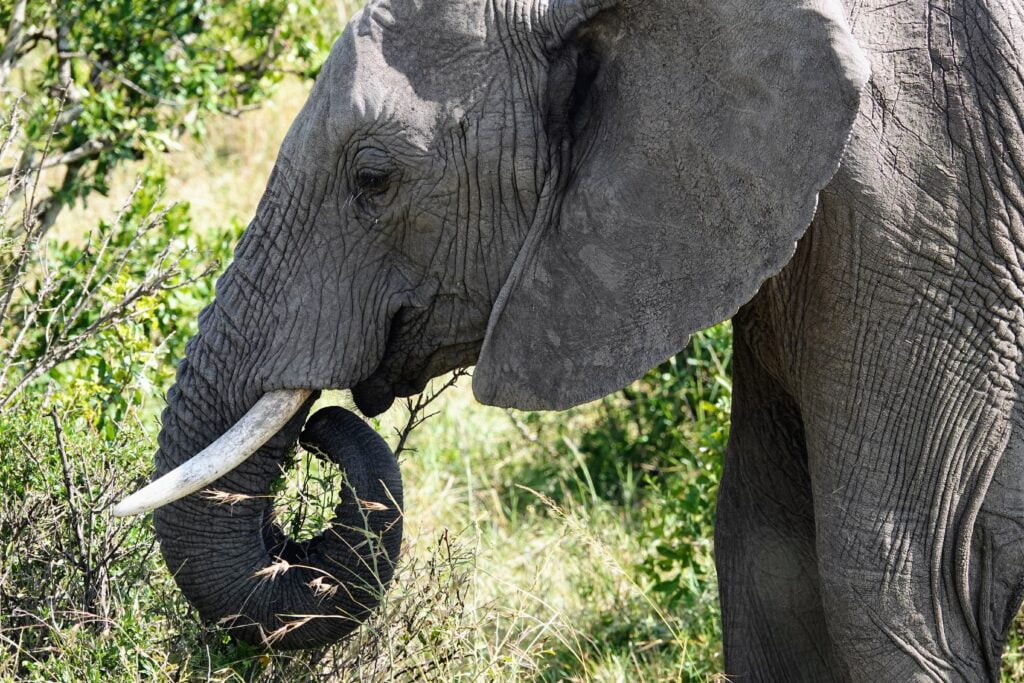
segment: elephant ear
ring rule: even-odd
[[[850,34],[839,0],[553,0],[547,9],[552,38],[546,102],[548,145],[555,150],[537,217],[493,309],[474,378],[474,391],[481,402],[524,409],[561,409],[599,397],[624,386],[684,346],[690,333],[728,318],[793,256],[795,245],[813,218],[818,194],[837,170],[868,75],[868,63]]]

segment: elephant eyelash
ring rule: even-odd
[[[355,173],[352,180],[353,192],[346,204],[351,204],[364,213],[375,213],[390,188],[393,174],[379,169],[364,167]]]
[[[379,194],[387,190],[390,183],[391,174],[377,169],[365,168],[358,170],[355,177],[356,196]]]

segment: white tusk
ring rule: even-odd
[[[112,514],[118,517],[145,513],[184,497],[215,481],[241,464],[280,430],[290,420],[312,393],[309,389],[272,391],[264,394],[245,415],[218,439],[180,466],[126,498],[113,508]]]

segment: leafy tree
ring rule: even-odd
[[[204,121],[213,114],[236,114],[261,103],[285,74],[315,75],[338,23],[336,14],[321,12],[319,1],[299,0],[57,0],[50,2],[7,1],[0,3],[0,26],[8,27],[0,49],[0,84],[7,113],[18,98],[25,115],[18,162],[0,170],[0,177],[30,177],[34,169],[55,168],[64,170],[49,193],[35,200],[32,214],[24,217],[45,233],[63,208],[93,192],[106,193],[111,170],[126,160],[152,157],[166,151],[183,132],[202,134]]]

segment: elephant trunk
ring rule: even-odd
[[[357,416],[340,408],[325,408],[312,416],[302,432],[303,423],[316,396],[315,392],[273,437],[244,462],[210,486],[223,496],[200,491],[155,510],[154,520],[161,551],[180,588],[205,620],[227,626],[239,639],[283,649],[315,647],[337,641],[355,629],[375,607],[392,578],[400,550],[402,531],[402,487],[397,461],[385,442]],[[226,389],[220,369],[230,367],[206,341],[214,325],[200,325],[207,329],[191,342],[188,357],[179,368],[178,381],[169,394],[156,456],[158,477],[176,468],[226,432],[261,396],[229,382]],[[301,431],[302,446],[341,467],[346,475],[341,500],[327,529],[315,538],[300,540],[289,538],[274,519],[272,489]]]

